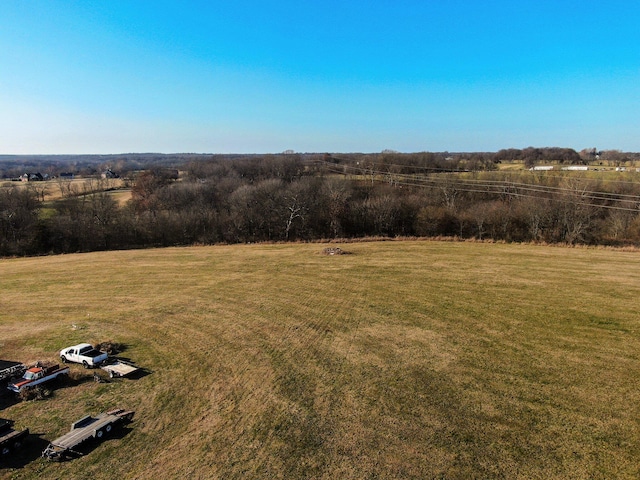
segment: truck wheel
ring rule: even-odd
[[[1,454],[4,455],[8,455],[10,452],[10,448],[5,446],[6,447],[2,447],[2,449],[0,451]]]
[[[64,362],[65,364],[67,363],[67,359],[66,356],[62,355],[60,358],[63,364]]]
[[[82,364],[85,369],[88,369],[89,368],[89,364],[85,361],[83,361]]]
[[[111,426],[110,424],[106,426],[105,429],[106,433],[107,433],[111,432],[112,428],[112,424]]]
[[[19,450],[22,446],[22,443],[20,441],[16,441],[13,445],[13,449],[15,450]]]
[[[99,439],[101,439],[104,435],[104,434],[103,430],[98,430],[96,433],[96,437]]]

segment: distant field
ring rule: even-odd
[[[73,191],[75,195],[85,192],[107,190],[113,195],[115,200],[121,204],[131,198],[131,190],[123,188],[124,182],[122,179],[113,179],[103,180],[92,178],[81,178],[79,177],[72,180],[60,182],[56,180],[51,180],[40,182],[17,182],[6,180],[0,182],[0,187],[7,187],[16,186],[20,188],[31,188],[35,191],[44,196],[45,203],[63,198],[63,192]]]
[[[7,468],[0,466],[0,478],[79,479],[249,478],[394,479],[401,478],[640,479],[640,253],[631,251],[498,244],[398,241],[340,244],[350,255],[323,256],[324,244],[246,245],[112,252],[0,260],[0,360],[55,360],[59,348],[81,342],[115,341],[127,345],[123,354],[149,369],[149,374],[138,379],[96,384],[82,367],[72,366],[73,381],[41,401],[16,402],[7,395],[0,397],[0,417],[13,419],[33,432],[30,449]],[[85,456],[59,465],[38,458],[47,441],[65,433],[74,419],[113,407],[133,408],[137,414],[129,432],[99,445]]]

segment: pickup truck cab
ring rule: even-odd
[[[55,379],[61,376],[69,374],[69,367],[62,367],[56,363],[55,365],[41,366],[37,366],[29,368],[25,371],[23,377],[13,382],[9,383],[8,388],[14,392],[19,393],[24,390]]]
[[[108,355],[106,352],[102,352],[96,349],[91,345],[87,343],[84,343],[63,349],[60,353],[60,358],[63,363],[72,362],[82,364],[86,368],[90,368],[97,367],[108,359]]]

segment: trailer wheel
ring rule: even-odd
[[[18,450],[22,447],[22,443],[20,441],[16,441],[13,445],[14,450]]]
[[[2,447],[1,451],[0,451],[2,455],[8,455],[10,452],[11,451],[9,447],[5,446],[6,447]]]
[[[105,428],[106,433],[107,433],[111,432],[112,428],[112,425],[110,424],[108,425],[106,425]]]
[[[85,369],[88,369],[89,367],[89,363],[88,365],[87,361],[83,361],[82,364]]]
[[[104,434],[103,430],[98,430],[96,433],[96,437],[99,439],[101,439],[104,435]]]
[[[115,377],[115,373],[111,370],[109,370],[109,376],[110,378],[114,378]]]

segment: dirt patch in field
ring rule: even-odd
[[[352,253],[342,249],[339,247],[328,247],[323,249],[321,253],[324,255],[347,255]]]
[[[110,355],[115,355],[121,353],[126,350],[126,345],[118,342],[110,341],[104,341],[94,346],[95,348],[100,351],[106,352]]]

